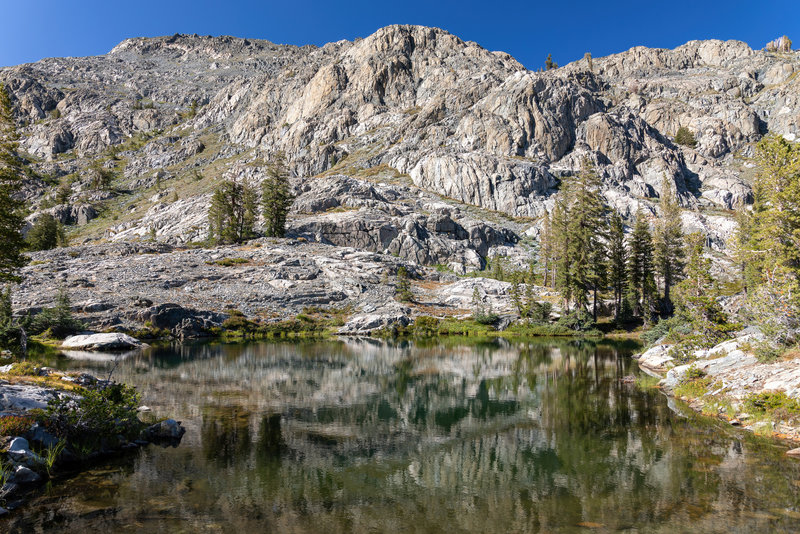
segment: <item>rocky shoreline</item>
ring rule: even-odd
[[[28,495],[54,478],[84,470],[98,460],[120,455],[150,444],[177,446],[185,432],[179,421],[168,419],[147,424],[138,417],[147,411],[146,407],[139,407],[131,388],[86,374],[60,372],[46,367],[35,367],[26,361],[0,367],[0,429],[5,436],[0,441],[0,517],[24,504]]]
[[[233,315],[268,323],[274,323],[314,311],[333,313],[344,319],[334,332],[345,335],[360,335],[395,326],[405,326],[421,315],[462,318],[471,316],[473,295],[476,286],[483,303],[499,314],[512,313],[510,283],[478,277],[463,278],[400,259],[393,255],[309,242],[302,239],[277,239],[261,238],[241,245],[210,248],[179,248],[160,243],[144,242],[79,246],[32,253],[30,264],[21,271],[23,281],[12,292],[15,316],[32,315],[53,304],[55,296],[62,287],[70,296],[73,314],[89,329],[100,332],[133,332],[145,329],[180,339],[213,335]],[[413,302],[401,302],[395,297],[400,267],[408,273]],[[534,287],[537,300],[556,301],[556,294],[545,288]]]
[[[671,345],[658,343],[636,357],[642,371],[661,379],[658,385],[666,394],[688,402],[690,407],[703,414],[719,418],[758,434],[770,436],[800,445],[800,406],[795,400],[800,392],[800,359],[783,359],[769,363],[759,361],[752,346],[765,338],[757,328],[746,328],[733,338],[706,350],[695,351],[689,363],[680,363],[670,353]],[[793,456],[800,454],[800,448],[788,452]]]

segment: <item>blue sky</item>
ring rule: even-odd
[[[137,0],[130,2],[115,0],[3,0],[3,22],[0,31],[0,67],[56,56],[80,56],[102,54],[127,37],[191,33],[261,38],[278,43],[322,45],[327,42],[366,36],[382,26],[397,23],[437,26],[492,50],[505,50],[533,70],[541,66],[549,52],[560,65],[582,57],[587,50],[596,57],[626,50],[633,46],[674,47],[693,39],[739,39],[761,49],[767,41],[785,34],[796,41],[795,48],[800,48],[800,0],[727,1],[709,0],[628,1],[574,0],[488,2],[416,0],[390,2],[357,0],[349,2],[288,0],[280,1]]]

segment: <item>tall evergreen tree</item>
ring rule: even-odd
[[[572,297],[571,267],[570,246],[570,234],[569,230],[570,222],[570,192],[568,188],[563,188],[556,197],[551,222],[552,236],[553,276],[553,288],[560,292],[566,309],[569,310]]]
[[[678,300],[680,308],[684,314],[688,316],[691,322],[696,346],[712,346],[726,339],[737,326],[729,323],[727,316],[717,300],[719,296],[718,286],[711,274],[711,260],[704,255],[706,238],[701,233],[689,234],[687,241],[687,251],[686,276],[684,280],[678,284]]]
[[[614,295],[615,311],[615,316],[618,321],[622,319],[623,300],[628,279],[627,266],[627,254],[625,243],[624,223],[620,215],[615,212],[611,218],[608,241],[608,281]]]
[[[549,212],[545,212],[542,227],[541,238],[540,240],[541,244],[539,252],[541,260],[543,277],[543,286],[548,287],[552,287],[551,278],[551,273],[553,270],[553,239],[551,221],[551,216]]]
[[[754,206],[748,215],[740,217],[740,260],[745,266],[746,285],[753,287],[764,283],[771,284],[774,279],[786,279],[785,274],[796,280],[800,274],[800,146],[786,141],[782,136],[767,136],[758,143],[755,160],[758,166],[754,187]]]
[[[569,267],[568,294],[572,296],[574,303],[579,310],[585,310],[588,306],[588,294],[593,292],[593,314],[596,319],[596,302],[597,292],[605,279],[605,249],[604,242],[607,231],[606,222],[607,209],[601,193],[602,182],[592,162],[587,159],[583,159],[581,171],[567,183],[567,192],[571,202],[569,211],[570,215],[567,225],[569,236],[567,251],[569,258]]]
[[[265,222],[265,235],[272,237],[283,237],[285,233],[286,220],[294,198],[291,193],[289,178],[289,172],[283,152],[277,152],[272,157],[267,170],[267,178],[262,185],[262,205]]]
[[[0,281],[19,281],[16,271],[28,261],[22,254],[25,244],[21,230],[24,224],[23,209],[21,202],[13,197],[20,191],[25,173],[24,163],[17,153],[19,135],[17,131],[10,98],[4,86],[0,83],[0,244]]]
[[[653,245],[652,238],[648,223],[641,208],[637,213],[633,231],[629,241],[628,254],[628,284],[630,303],[633,313],[642,317],[646,324],[649,323],[655,288],[653,261]]]
[[[683,242],[684,238],[682,226],[680,206],[672,189],[670,182],[665,175],[662,181],[661,190],[661,200],[659,206],[659,217],[656,222],[654,236],[654,250],[656,271],[663,281],[664,292],[663,307],[667,315],[672,314],[674,307],[671,299],[670,290],[683,276],[685,254]]]

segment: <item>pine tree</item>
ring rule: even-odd
[[[551,216],[549,212],[545,212],[542,225],[541,237],[540,241],[541,245],[539,252],[543,269],[543,286],[548,287],[552,287],[551,278],[551,273],[553,270],[553,239],[551,221]]]
[[[640,316],[644,319],[645,324],[649,323],[655,288],[653,273],[653,247],[652,238],[647,220],[640,208],[637,214],[628,249],[628,280],[630,297],[632,297],[630,304],[634,314]]]
[[[51,214],[45,213],[40,216],[28,232],[26,239],[29,250],[48,250],[65,244],[66,240],[63,227]]]
[[[395,291],[397,299],[403,302],[413,302],[413,292],[412,294],[408,271],[403,265],[397,268],[396,279],[396,284]]]
[[[683,244],[684,238],[682,226],[680,206],[672,189],[669,180],[664,176],[661,187],[661,201],[659,205],[659,218],[656,222],[654,236],[654,250],[656,271],[663,281],[664,291],[663,308],[667,315],[672,314],[674,308],[669,291],[683,276],[685,254]]]
[[[625,245],[625,240],[624,225],[621,216],[615,212],[611,219],[608,242],[608,282],[614,294],[615,310],[615,315],[618,322],[623,319],[623,302],[628,279],[627,266],[627,253]]]
[[[553,275],[553,288],[560,292],[567,310],[569,309],[572,298],[571,265],[569,224],[570,226],[570,192],[568,188],[563,188],[556,197],[551,222],[552,233]]]
[[[272,158],[267,168],[267,178],[262,185],[262,205],[265,222],[265,235],[272,237],[283,237],[285,233],[286,220],[294,198],[291,193],[289,178],[289,173],[284,154],[278,151]]]
[[[551,54],[548,54],[545,63],[546,70],[558,69],[558,64],[553,61],[552,56]]]
[[[517,311],[521,318],[527,317],[527,312],[523,298],[523,291],[521,285],[521,274],[518,272],[514,272],[511,276],[509,293],[511,298],[512,303]]]
[[[568,260],[563,267],[569,272],[562,287],[567,299],[571,298],[578,310],[584,310],[589,306],[588,293],[593,292],[593,311],[596,318],[596,307],[597,293],[604,282],[605,274],[605,255],[606,215],[607,209],[601,193],[601,180],[590,160],[586,159],[582,163],[581,171],[566,183],[564,190],[570,203],[568,212],[570,216],[565,223],[568,236],[565,249]]]
[[[213,193],[208,213],[209,235],[209,240],[213,242],[226,243],[237,243],[253,237],[256,214],[256,194],[254,189],[246,184],[231,180],[222,183]]]
[[[743,255],[741,259],[747,266],[745,273],[749,287],[769,282],[784,270],[796,278],[800,275],[800,147],[787,141],[782,136],[767,136],[758,143],[755,160],[758,166],[758,171],[754,185],[754,204],[750,215],[741,219],[747,228],[740,228],[740,237]]]
[[[719,294],[718,286],[711,274],[711,260],[704,255],[706,238],[701,233],[689,234],[687,241],[687,251],[686,276],[684,280],[678,284],[677,289],[679,306],[682,312],[689,317],[692,325],[693,333],[691,337],[694,341],[694,346],[703,347],[712,346],[726,339],[737,326],[729,323],[728,318],[717,301]]]
[[[25,244],[21,231],[24,224],[23,212],[21,202],[15,199],[14,195],[20,191],[25,173],[24,163],[17,153],[17,142],[19,138],[13,115],[11,100],[4,86],[0,83],[0,244],[0,281],[18,281],[19,277],[14,273],[28,261],[22,254]]]

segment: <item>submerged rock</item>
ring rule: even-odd
[[[13,480],[18,484],[30,484],[38,482],[41,480],[41,476],[31,469],[23,465],[19,465],[13,472]]]
[[[179,421],[172,419],[166,419],[147,428],[144,432],[146,439],[152,442],[177,446],[186,431]]]

